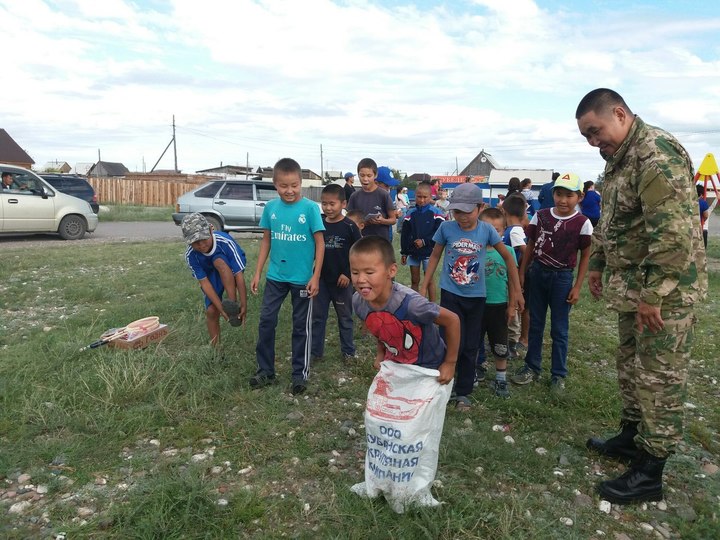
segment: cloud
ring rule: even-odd
[[[717,134],[707,132],[718,122],[720,48],[713,43],[720,21],[689,5],[679,13],[662,4],[640,2],[605,13],[603,4],[578,2],[559,9],[549,2],[525,0],[478,0],[471,2],[398,4],[394,2],[309,0],[221,1],[50,1],[29,0],[21,3],[0,0],[0,15],[12,40],[21,45],[4,61],[5,87],[0,112],[5,128],[40,163],[52,159],[93,162],[99,147],[108,160],[125,162],[130,167],[159,155],[170,137],[172,116],[176,115],[179,165],[189,171],[220,163],[244,162],[249,151],[252,165],[268,165],[283,155],[294,155],[307,167],[320,170],[320,144],[326,168],[348,170],[364,155],[409,172],[452,172],[457,161],[461,169],[484,147],[502,164],[574,170],[594,178],[604,164],[577,133],[573,112],[578,99],[598,85],[616,88],[646,120],[681,131],[680,139],[701,156],[719,142]]]

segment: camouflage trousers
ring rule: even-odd
[[[622,419],[639,423],[636,444],[656,457],[665,458],[672,452],[683,435],[683,404],[686,392],[687,375],[695,318],[691,307],[680,307],[661,312],[665,328],[654,335],[646,329],[640,334],[635,327],[635,312],[620,312],[618,316],[619,344],[616,359],[619,385],[623,406]]]

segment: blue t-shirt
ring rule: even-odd
[[[553,182],[549,182],[543,185],[538,196],[539,207],[538,209],[550,208],[554,207],[554,200],[552,191],[554,186],[554,180]]]
[[[698,198],[699,206],[699,211],[701,220],[702,222],[702,217],[703,213],[709,209],[709,206],[706,200],[702,198]]]
[[[225,261],[231,269],[234,275],[245,270],[246,257],[244,252],[232,237],[226,233],[222,232],[213,232],[214,243],[212,249],[207,253],[201,253],[188,246],[185,255],[186,262],[192,273],[194,278],[198,280],[208,278],[208,275],[217,272],[213,264],[216,259],[221,259]]]
[[[582,214],[589,218],[596,219],[600,219],[601,209],[600,207],[601,197],[595,190],[590,190],[585,193],[583,200],[579,202],[582,212]]]
[[[471,231],[463,231],[457,222],[444,222],[432,238],[435,243],[444,246],[444,260],[441,266],[440,283],[441,288],[457,295],[467,297],[486,297],[486,289],[484,276],[485,266],[486,246],[498,244],[502,241],[496,230],[489,224],[479,220],[477,227]]]
[[[313,273],[315,250],[314,232],[325,230],[318,205],[314,202],[304,197],[291,205],[280,199],[274,199],[267,203],[260,220],[260,227],[270,231],[270,251],[269,256],[270,262],[266,278],[275,281],[297,285],[306,285],[311,278]]]

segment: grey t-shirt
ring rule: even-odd
[[[431,369],[436,369],[444,362],[446,347],[440,335],[438,326],[434,322],[440,314],[440,306],[429,301],[410,288],[394,282],[390,298],[383,308],[375,310],[356,292],[353,297],[353,310],[361,320],[365,321],[368,330],[386,346],[385,359],[404,364],[412,364]]]
[[[373,192],[368,192],[361,190],[357,190],[350,198],[347,205],[347,211],[358,210],[362,211],[365,216],[376,214],[380,214],[382,218],[388,218],[394,212],[395,208],[389,193],[383,189],[378,187]],[[390,241],[390,225],[382,225],[366,224],[362,232],[364,236],[380,236]]]

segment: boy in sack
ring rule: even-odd
[[[211,344],[217,347],[220,343],[220,327],[219,320],[221,316],[233,326],[239,326],[245,322],[247,306],[244,272],[246,261],[245,253],[231,236],[226,233],[214,231],[205,217],[199,213],[193,213],[183,217],[181,228],[185,241],[188,245],[185,255],[186,262],[194,278],[197,279],[205,297],[206,321]],[[224,292],[227,292],[227,299],[221,300]]]
[[[324,351],[326,328],[331,301],[337,316],[341,352],[345,360],[354,359],[356,351],[353,336],[352,302],[353,290],[350,279],[349,249],[361,236],[360,230],[352,220],[341,214],[346,205],[344,188],[336,184],[329,184],[322,189],[321,202],[323,213],[325,252],[319,284],[319,291],[314,300],[311,352],[311,361],[315,362],[322,359]]]
[[[429,258],[434,246],[432,238],[444,219],[439,209],[432,204],[430,184],[426,182],[422,182],[417,185],[415,196],[415,207],[411,208],[405,217],[401,232],[401,265],[409,264],[412,290],[418,291],[420,282],[420,266],[426,272]],[[431,281],[428,286],[428,298],[431,302],[435,302],[436,296],[434,281]]]
[[[367,236],[355,243],[350,250],[350,264],[353,284],[357,292],[353,295],[353,310],[377,339],[377,351],[374,363],[379,372],[374,379],[368,394],[365,422],[368,449],[366,455],[365,482],[352,486],[353,491],[364,496],[375,497],[382,493],[396,512],[402,512],[411,504],[435,506],[439,504],[432,496],[430,488],[435,476],[446,405],[449,399],[460,337],[459,320],[455,314],[429,301],[411,289],[393,281],[398,269],[391,242],[377,236]],[[437,324],[444,329],[446,343],[442,341]]]

